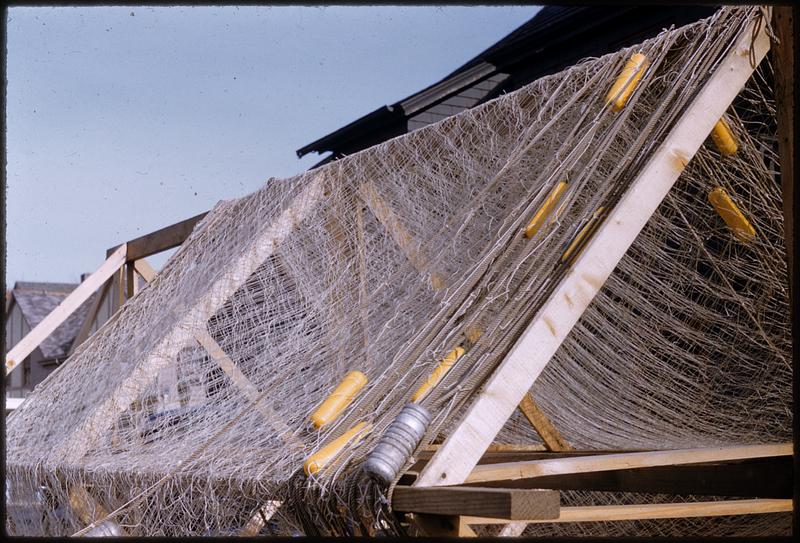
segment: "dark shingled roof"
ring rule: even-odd
[[[19,307],[29,326],[33,329],[76,288],[79,284],[61,283],[17,282],[12,290],[12,296]],[[45,359],[64,358],[66,357],[85,319],[97,293],[95,293],[86,301],[42,342],[39,347]]]

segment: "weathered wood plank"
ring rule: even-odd
[[[435,515],[418,513],[414,513],[409,515],[411,521],[421,536],[434,537],[477,537],[477,535],[465,521],[465,517],[449,515]]]
[[[157,273],[147,261],[143,258],[136,260],[133,263],[135,271],[148,283],[152,282],[155,277]]]
[[[792,483],[793,461],[791,456],[781,456],[723,462],[679,465],[542,476],[513,480],[484,481],[476,483],[464,483],[464,486],[474,486],[500,488],[541,488],[559,490],[572,490],[687,495],[726,496],[744,498],[792,498],[793,487]],[[407,484],[402,478],[400,483]]]
[[[539,519],[524,519],[528,523],[603,522],[613,521],[724,516],[789,512],[793,510],[791,499],[754,499],[752,500],[730,500],[710,502],[701,502],[599,506],[562,507],[558,518],[553,520]],[[508,524],[507,521],[488,517],[468,516],[463,520],[469,524]]]
[[[513,412],[605,282],[717,122],[753,73],[748,52],[752,46],[758,64],[771,46],[763,24],[754,41],[752,21],[705,84],[699,91],[672,129],[573,264],[570,271],[545,303],[506,357],[483,386],[480,393],[417,480],[415,486],[453,485],[465,481],[483,453]]]
[[[221,347],[206,330],[198,330],[193,333],[199,344],[207,351],[210,356],[228,376],[235,385],[253,405],[269,425],[286,444],[304,451],[305,445],[295,436],[289,427],[276,412],[264,405],[265,396],[241,371],[229,356],[225,353]]]
[[[480,465],[475,467],[466,479],[466,483],[477,483],[496,480],[512,480],[551,475],[558,475],[639,468],[724,461],[783,456],[792,456],[792,443],[785,444],[751,445],[732,447],[720,447],[602,455],[555,459]]]
[[[11,349],[6,356],[6,376],[25,359],[45,339],[57,328],[77,309],[107,280],[124,264],[125,252],[125,246],[123,245],[110,255],[104,263],[92,274],[81,283],[49,314]]]
[[[547,518],[552,519],[558,517],[559,507],[559,492],[551,490],[528,489],[524,490],[510,489],[493,489],[473,487],[414,487],[397,485],[394,489],[391,498],[392,509],[396,511],[445,515],[465,515],[509,519]]]
[[[778,133],[778,147],[780,158],[781,179],[784,217],[784,234],[788,268],[790,298],[796,287],[794,283],[794,230],[793,225],[794,199],[794,90],[795,67],[794,56],[796,35],[794,29],[794,6],[774,6],[772,20],[775,34],[779,41],[772,49],[772,65],[774,69]]]
[[[386,229],[391,237],[415,269],[423,274],[433,271],[428,269],[428,263],[419,250],[417,244],[411,235],[391,208],[380,195],[372,182],[367,182],[360,185],[358,193],[373,214]],[[431,273],[430,281],[433,288],[437,290],[444,286],[443,279],[436,273]]]
[[[553,451],[570,451],[571,447],[534,400],[530,392],[528,392],[518,406],[520,410],[530,423],[534,430],[538,433],[548,450]]]
[[[127,242],[127,250],[126,261],[131,261],[140,259],[181,245],[188,237],[191,233],[194,227],[208,212],[205,212],[192,217],[137,238]],[[109,254],[117,248],[108,249]]]

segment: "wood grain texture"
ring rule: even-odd
[[[127,242],[127,248],[126,261],[134,261],[181,245],[188,237],[191,233],[194,227],[208,212],[204,212],[195,216],[134,239]],[[117,248],[108,249],[109,254]]]
[[[486,382],[460,422],[455,427],[439,450],[417,479],[415,486],[453,485],[465,481],[486,449],[506,422],[600,289],[720,118],[753,73],[748,53],[752,44],[756,60],[759,64],[771,45],[763,25],[753,41],[753,23],[740,34],[737,41],[690,103],[663,142],[632,182],[630,187],[576,260],[570,271],[543,305],[509,353]]]
[[[755,499],[751,500],[729,500],[710,502],[700,502],[657,504],[567,507],[561,508],[559,518],[550,520],[540,519],[524,519],[528,523],[603,522],[614,521],[725,516],[789,512],[793,510],[791,499]],[[468,516],[463,520],[469,524],[507,524],[509,522],[489,517]]]
[[[559,492],[551,490],[527,489],[526,490],[453,487],[420,487],[396,486],[391,497],[392,508],[396,511],[445,515],[466,515],[508,519],[522,519],[535,518],[550,519],[558,517],[560,496]]]
[[[133,263],[134,268],[139,275],[148,283],[152,282],[155,277],[157,273],[147,261],[143,258],[136,260]]]
[[[528,392],[518,406],[521,411],[541,438],[548,450],[561,452],[572,450],[571,446],[567,442],[534,400],[530,392]]]
[[[773,6],[772,24],[778,41],[772,48],[772,65],[774,69],[778,132],[778,147],[780,158],[780,171],[784,216],[784,232],[789,278],[790,298],[796,287],[793,274],[794,264],[794,143],[795,139],[794,130],[794,94],[795,62],[794,55],[796,38],[793,6]]]
[[[793,491],[792,477],[793,471],[793,460],[791,456],[782,456],[722,462],[676,465],[543,476],[512,480],[483,481],[476,483],[465,483],[461,486],[473,486],[500,488],[542,488],[562,491],[571,490],[707,496],[725,496],[741,498],[791,498]],[[401,478],[401,484],[410,484],[406,480]]]
[[[771,445],[751,445],[735,447],[723,447],[615,454],[554,459],[481,465],[477,466],[466,479],[466,483],[477,483],[496,480],[512,480],[552,475],[558,475],[638,468],[736,460],[792,455],[792,443]]]

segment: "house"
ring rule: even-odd
[[[67,358],[84,322],[96,295],[91,297],[34,350],[22,363],[20,367],[10,373],[6,379],[6,398],[21,398],[25,396],[63,361]],[[19,281],[7,294],[5,321],[6,331],[6,353],[15,345],[67,297],[79,285],[70,283],[25,282]]]
[[[660,6],[546,6],[520,27],[438,82],[392,105],[384,106],[297,150],[298,158],[313,152],[320,154],[331,153],[314,167],[359,151],[484,103],[504,93],[513,91],[541,77],[558,72],[587,57],[597,57],[640,42],[656,35],[663,29],[685,25],[711,15],[717,6],[664,5]]]

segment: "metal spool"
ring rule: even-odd
[[[113,521],[105,520],[84,534],[85,537],[119,537],[125,535],[119,525]]]
[[[387,485],[391,484],[410,457],[424,435],[431,420],[431,416],[427,409],[416,403],[410,403],[405,405],[394,421],[387,428],[384,434],[367,459],[364,464],[364,469],[369,475]]]

